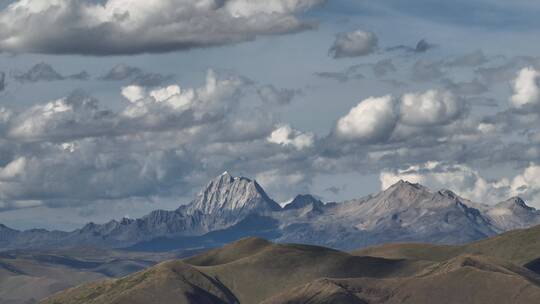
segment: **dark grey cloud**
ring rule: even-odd
[[[337,195],[341,193],[343,189],[343,187],[332,186],[327,188],[323,191],[331,193],[334,195]]]
[[[132,84],[145,87],[154,87],[162,85],[173,80],[174,76],[172,75],[165,75],[158,73],[152,73],[144,71],[137,67],[129,66],[125,64],[118,64],[106,73],[98,78],[103,81],[128,81]]]
[[[342,71],[334,72],[319,72],[315,73],[316,76],[321,78],[330,79],[343,83],[353,80],[361,80],[365,78],[365,76],[359,72],[362,66],[360,65],[354,65]]]
[[[335,80],[341,83],[344,83],[349,81],[350,80],[347,74],[340,72],[317,72],[315,75],[322,78],[331,79]]]
[[[105,74],[98,79],[108,81],[120,81],[132,79],[144,73],[140,68],[129,66],[125,64],[118,64],[112,68]]]
[[[26,72],[13,72],[13,78],[20,82],[30,82],[32,83],[46,81],[44,82],[51,81],[74,80],[88,80],[90,76],[85,70],[77,74],[66,76],[64,76],[58,72],[50,65],[42,62],[37,64],[33,66]]]
[[[257,91],[258,95],[265,104],[272,105],[287,105],[291,103],[293,99],[302,93],[302,91],[297,89],[279,89],[272,85],[265,85],[267,86],[260,87]]]
[[[134,79],[130,82],[133,84],[146,87],[154,87],[162,85],[168,82],[170,82],[174,79],[174,75],[165,75],[158,73],[142,73],[133,78]]]
[[[418,53],[422,53],[426,52],[431,49],[435,47],[436,45],[429,43],[426,40],[422,39],[417,44],[414,49],[414,51]]]
[[[6,87],[6,73],[0,71],[0,92],[4,91]]]
[[[297,15],[315,6],[322,4],[325,0],[272,0],[261,2],[242,0],[212,0],[206,1],[160,0],[143,2],[135,0],[80,1],[60,0],[41,2],[19,0],[0,10],[0,52],[61,54],[106,55],[157,53],[230,44],[252,40],[261,35],[276,35],[312,29],[316,24],[300,20]]]
[[[387,48],[387,51],[403,51],[411,53],[424,53],[438,46],[430,43],[423,39],[419,41],[418,41],[416,45],[413,47],[404,45],[400,45]]]

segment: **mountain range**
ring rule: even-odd
[[[273,200],[256,181],[243,177],[234,177],[225,172],[208,183],[192,202],[173,211],[158,210],[138,219],[114,220],[104,224],[90,223],[72,232],[37,230],[19,231],[0,225],[0,249],[40,249],[84,246],[130,249],[140,251],[159,251],[215,247],[248,236],[263,237],[279,243],[300,243],[325,246],[343,250],[348,250],[381,244],[400,242],[425,242],[439,244],[460,244],[483,239],[511,230],[529,227],[540,224],[540,211],[530,207],[520,198],[516,197],[496,204],[476,203],[463,198],[448,190],[433,191],[419,184],[400,181],[382,192],[358,199],[337,203],[325,203],[311,195],[300,195],[283,207]]]

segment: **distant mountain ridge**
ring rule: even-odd
[[[338,203],[324,203],[311,195],[299,195],[283,208],[270,198],[256,181],[243,177],[234,177],[225,172],[208,183],[191,203],[172,211],[157,210],[139,219],[114,220],[101,225],[90,223],[72,232],[37,230],[19,231],[0,225],[0,249],[14,249],[89,246],[108,248],[133,248],[153,250],[153,247],[183,249],[218,246],[245,236],[261,236],[280,242],[293,242],[320,245],[341,249],[359,248],[392,242],[429,242],[443,244],[459,244],[482,239],[510,230],[529,227],[540,224],[540,211],[530,207],[520,198],[512,198],[494,205],[475,203],[462,198],[450,190],[432,191],[422,185],[400,181],[382,192],[362,198]]]

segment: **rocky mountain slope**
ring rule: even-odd
[[[260,236],[280,242],[298,242],[326,246],[341,249],[352,249],[392,242],[429,242],[441,244],[460,244],[486,238],[506,231],[540,224],[540,212],[528,206],[519,198],[513,198],[507,201],[491,205],[471,202],[448,190],[432,191],[421,185],[401,181],[382,192],[364,198],[338,203],[324,203],[310,195],[300,195],[283,208],[269,197],[256,181],[224,173],[210,182],[190,204],[184,205],[173,211],[157,210],[139,219],[125,219],[100,225],[91,223],[73,232],[49,231],[41,230],[17,231],[0,225],[0,249],[92,246],[108,248],[135,248],[139,250],[162,250],[213,247],[247,236]]]
[[[167,262],[121,279],[103,281],[85,285],[65,291],[44,300],[43,304],[74,304],[173,303],[241,303],[288,304],[299,303],[318,304],[433,303],[434,299],[439,303],[521,303],[526,304],[537,303],[540,298],[540,274],[530,265],[540,257],[540,250],[532,250],[530,243],[532,236],[538,248],[540,226],[527,230],[517,231],[464,246],[448,246],[418,245],[414,256],[396,258],[364,255],[368,253],[382,252],[379,247],[358,252],[348,253],[322,247],[291,244],[277,244],[255,238],[244,239],[188,259]],[[399,255],[404,251],[400,244],[385,248],[385,255]],[[437,258],[431,258],[433,246],[437,248]],[[516,259],[510,252],[526,252]]]

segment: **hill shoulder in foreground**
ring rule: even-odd
[[[464,246],[392,245],[351,253],[321,247],[292,244],[277,244],[255,238],[245,239],[185,260],[169,261],[122,279],[109,280],[85,285],[62,292],[43,301],[44,304],[122,304],[157,303],[161,304],[242,303],[287,304],[304,303],[308,304],[401,303],[427,304],[438,298],[438,303],[504,303],[531,304],[540,301],[540,276],[526,266],[540,257],[540,253],[535,246],[540,246],[538,240],[530,237],[538,234],[539,227],[504,234],[494,238]],[[515,255],[520,249],[528,254]],[[364,256],[378,252],[380,256]],[[535,241],[536,245],[530,246],[529,241]]]

